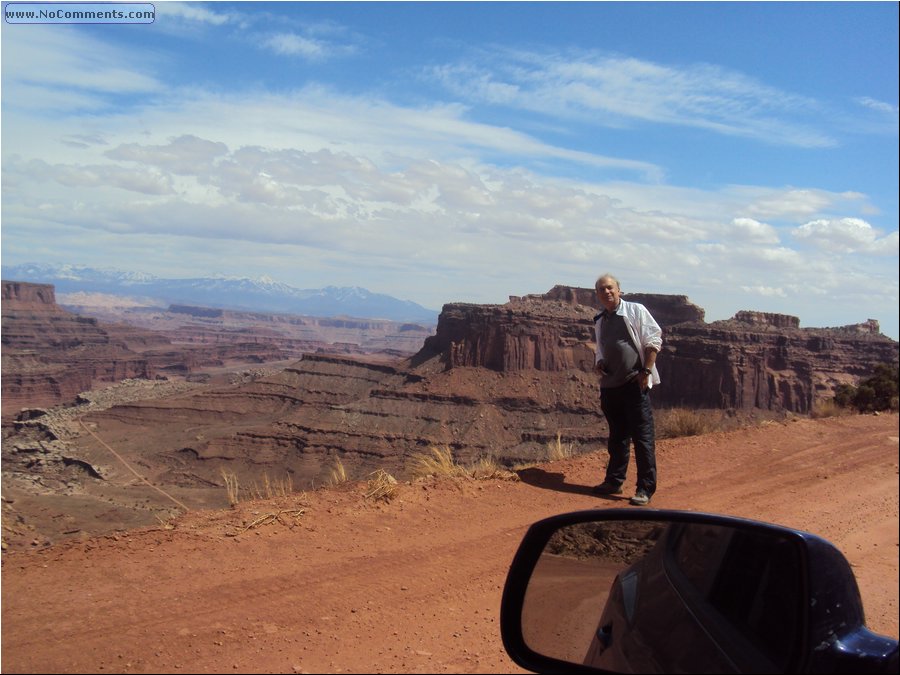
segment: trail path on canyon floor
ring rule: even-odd
[[[522,480],[429,480],[399,485],[398,496],[387,504],[365,498],[366,484],[350,484],[272,501],[246,503],[227,511],[190,512],[166,525],[55,545],[42,550],[5,552],[2,562],[2,672],[181,672],[520,673],[504,652],[499,635],[499,604],[506,571],[522,535],[532,521],[567,510],[627,506],[633,482],[621,500],[593,498],[588,490],[599,481],[605,456],[594,454],[548,464],[522,472]],[[813,532],[834,542],[850,560],[860,585],[870,629],[898,637],[898,418],[897,414],[789,421],[724,433],[658,442],[660,488],[651,506],[723,513],[770,521]]]

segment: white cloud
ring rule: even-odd
[[[869,109],[880,113],[884,113],[896,117],[900,111],[900,108],[895,104],[891,104],[868,97],[861,97],[856,99],[857,103]]]
[[[166,29],[176,28],[180,29],[188,27],[195,28],[204,25],[218,27],[231,23],[239,23],[243,21],[240,14],[232,12],[223,12],[218,9],[211,9],[215,4],[209,5],[197,2],[163,2],[155,5],[156,9],[156,22]]]
[[[184,135],[177,138],[171,139],[167,145],[148,146],[135,143],[123,144],[104,153],[109,158],[149,165],[179,175],[203,175],[215,160],[225,155],[228,150],[226,144],[209,141],[192,135]]]
[[[748,213],[761,217],[782,218],[789,217],[793,218],[806,217],[821,212],[832,204],[835,199],[835,195],[824,190],[787,188],[779,190],[768,190],[761,194],[748,205]]]
[[[773,144],[806,147],[830,147],[836,141],[808,121],[811,112],[820,106],[815,100],[770,87],[744,74],[707,64],[673,67],[633,58],[589,53],[546,53],[500,50],[480,53],[478,65],[468,62],[440,66],[427,71],[430,77],[464,100],[535,111],[554,116],[566,115],[600,126],[620,126],[640,121],[699,128],[725,135],[751,138]]]
[[[282,32],[260,38],[260,46],[271,51],[277,55],[303,58],[309,61],[322,61],[334,57],[351,55],[356,52],[356,47],[351,44],[340,44],[335,42],[314,37],[306,36],[296,33]]]
[[[166,88],[153,76],[147,74],[147,61],[133,52],[103,44],[65,26],[29,26],[27,31],[17,30],[4,30],[2,45],[3,94],[4,106],[22,110],[41,110],[57,115],[74,110],[93,110],[108,106],[114,96],[162,92]]]
[[[400,105],[380,96],[346,95],[318,85],[276,93],[239,91],[225,94],[199,89],[167,90],[130,54],[60,31],[55,38],[41,37],[40,65],[51,68],[74,54],[80,68],[113,63],[72,84],[55,76],[42,80],[4,70],[4,100],[13,91],[15,107],[4,112],[4,144],[3,246],[17,260],[71,258],[62,262],[92,262],[89,257],[128,260],[149,249],[170,274],[215,274],[224,262],[241,265],[241,274],[267,274],[300,286],[364,284],[435,307],[447,301],[502,302],[509,293],[542,292],[558,282],[589,286],[600,271],[613,270],[635,291],[689,294],[714,315],[736,296],[761,299],[759,310],[796,312],[802,302],[818,309],[843,292],[830,279],[852,276],[867,297],[854,307],[881,319],[877,306],[896,307],[897,231],[884,236],[858,217],[874,209],[867,194],[807,187],[752,185],[689,187],[661,184],[663,168],[644,159],[571,150],[509,125],[482,122],[462,103]],[[647,121],[712,128],[781,142],[793,133],[792,115],[815,104],[715,68],[675,69],[637,60],[571,59],[541,64],[517,55],[509,64],[522,66],[521,72],[479,70],[475,99],[553,114],[601,118],[608,124],[630,124],[635,105]],[[310,55],[333,44],[292,25],[283,35],[312,40],[311,44],[285,39],[282,49]],[[154,93],[130,108],[99,115],[117,94]],[[65,123],[49,126],[29,111],[52,111]],[[213,26],[215,17],[202,15],[190,21]],[[461,73],[449,68],[443,74],[449,84]]]
[[[751,218],[740,217],[732,220],[731,234],[739,241],[744,241],[765,244],[775,244],[779,242],[779,238],[775,229],[770,225],[758,221]]]
[[[817,219],[804,224],[793,231],[794,238],[807,241],[812,245],[825,250],[843,253],[864,252],[872,254],[896,255],[898,251],[898,231],[881,238],[869,223],[861,219],[849,217],[836,219]]]
[[[777,297],[786,298],[788,295],[784,289],[776,287],[760,286],[742,286],[741,289],[748,294],[766,297]]]
[[[262,43],[277,54],[293,56],[300,56],[314,60],[323,58],[326,54],[328,46],[320,41],[309,39],[299,35],[288,33],[280,33],[269,37]]]

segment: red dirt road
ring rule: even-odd
[[[498,607],[507,567],[527,526],[536,519],[565,511],[628,504],[590,496],[589,487],[599,481],[605,457],[594,455],[550,464],[523,473],[523,480],[431,481],[401,484],[398,497],[388,504],[365,499],[365,485],[356,484],[271,502],[249,503],[228,511],[190,513],[164,527],[56,545],[42,550],[5,553],[2,562],[2,669],[4,673],[91,672],[181,672],[520,673],[504,653],[499,636]],[[834,542],[850,560],[860,584],[870,629],[898,637],[898,415],[787,421],[725,434],[661,441],[658,448],[660,488],[651,506],[725,513],[771,521],[816,533]]]

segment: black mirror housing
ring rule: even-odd
[[[673,510],[606,509],[563,514],[539,521],[528,530],[510,566],[501,604],[501,630],[505,648],[517,664],[535,672],[896,672],[897,641],[871,632],[865,627],[863,608],[856,580],[844,555],[828,541],[809,533],[737,517]]]

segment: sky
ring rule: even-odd
[[[546,292],[557,284],[590,288],[603,272],[617,276],[624,292],[684,294],[714,321],[748,310],[797,315],[802,327],[842,326],[877,319],[884,334],[898,340],[898,2],[664,2],[362,2],[156,2],[153,24],[2,24],[2,264],[51,263],[129,270],[172,278],[215,276],[266,278],[304,288],[358,286],[437,309],[450,302],[505,303],[509,296]]]

